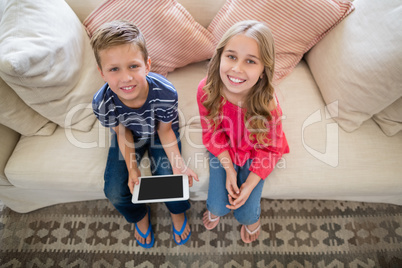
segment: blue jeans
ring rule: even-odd
[[[228,193],[226,186],[226,172],[220,163],[219,159],[210,152],[209,167],[210,171],[209,186],[207,202],[207,209],[214,215],[219,216],[223,216],[232,211],[225,206],[229,204]],[[261,209],[260,203],[264,180],[261,180],[253,190],[244,205],[233,211],[233,213],[238,222],[244,225],[250,225],[257,222],[260,217]],[[246,180],[250,172],[249,168],[253,160],[249,159],[244,166],[238,166],[233,164],[237,174],[237,184],[239,188]]]
[[[132,196],[128,186],[128,170],[124,159],[119,148],[116,133],[112,135],[104,177],[105,182],[104,187],[104,192],[106,196],[117,210],[123,215],[128,222],[136,223],[142,219],[147,213],[147,208],[145,204],[133,204],[131,200]],[[134,138],[136,158],[138,164],[147,150],[151,161],[151,173],[154,175],[166,175],[173,174],[171,166],[157,134],[155,134],[150,140],[139,140]],[[165,203],[169,211],[174,214],[179,214],[183,213],[190,208],[190,203],[187,201],[177,201],[173,202],[167,202]],[[179,138],[179,133],[175,132],[178,142],[179,149],[181,150],[181,144]]]

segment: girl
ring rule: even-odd
[[[198,87],[197,98],[203,131],[203,142],[210,153],[209,167],[210,175],[207,203],[207,210],[203,216],[203,222],[206,228],[210,230],[217,226],[220,217],[225,215],[233,209],[235,218],[242,224],[241,237],[246,244],[256,240],[260,233],[260,201],[264,180],[272,171],[274,167],[283,154],[289,152],[288,144],[282,129],[281,119],[282,113],[275,96],[272,82],[274,73],[275,53],[272,33],[266,24],[255,21],[242,21],[231,27],[222,37],[210,62],[207,77],[202,80]]]

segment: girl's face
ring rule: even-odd
[[[223,92],[228,100],[231,102],[236,101],[236,102],[243,101],[245,97],[251,89],[257,82],[264,70],[264,66],[261,60],[258,43],[254,39],[243,34],[239,34],[232,37],[225,46],[222,53],[220,61],[220,77],[223,83]]]
[[[111,48],[100,51],[99,54],[101,59],[102,69],[99,69],[104,80],[108,83],[110,88],[126,106],[133,108],[138,108],[142,106],[148,95],[148,83],[146,79],[146,76],[150,70],[150,60],[144,62],[143,54],[137,47],[131,44],[126,44],[109,47]]]

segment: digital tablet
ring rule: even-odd
[[[187,200],[189,199],[189,190],[188,175],[160,175],[158,176],[147,176],[139,177],[139,184],[134,186],[132,201],[134,203],[146,203],[165,202]]]

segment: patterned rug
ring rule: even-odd
[[[191,202],[192,208],[188,214],[192,230],[191,240],[183,246],[177,246],[172,240],[172,227],[169,214],[164,204],[151,204],[152,225],[155,232],[155,247],[147,250],[137,246],[134,237],[134,225],[126,222],[106,200],[57,205],[26,214],[18,214],[5,207],[0,210],[0,267],[171,267],[277,267],[402,267],[402,206],[338,201],[262,200],[262,230],[259,240],[247,245],[243,243],[240,237],[240,226],[231,214],[221,218],[218,228],[208,232],[203,226],[201,218],[205,207],[205,202]]]

